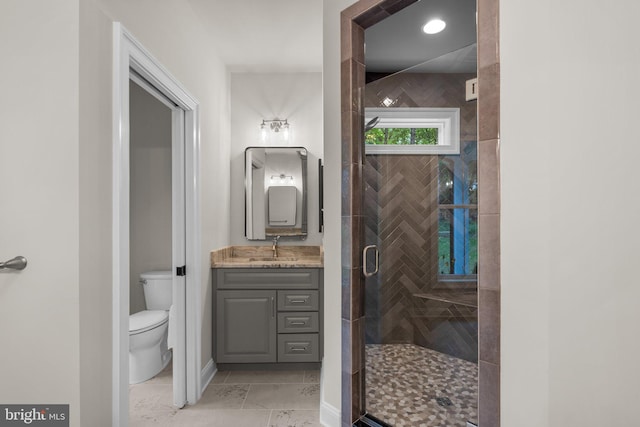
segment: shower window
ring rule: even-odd
[[[375,127],[365,133],[365,149],[367,154],[458,154],[460,149],[459,108],[365,108],[365,124],[375,118],[379,119]]]
[[[439,127],[419,128],[376,128],[372,129],[366,133],[365,140],[365,144],[382,145],[438,145],[439,131]]]
[[[476,275],[478,262],[477,249],[477,228],[478,224],[477,203],[477,151],[475,142],[464,142],[459,156],[439,156],[438,175],[438,272],[441,279],[454,278],[460,278]]]
[[[438,250],[439,260],[438,271],[440,276],[460,275],[467,276],[477,274],[477,209],[451,207],[447,206],[440,206],[439,213],[438,236]]]

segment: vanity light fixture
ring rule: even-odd
[[[289,184],[289,185],[293,184],[294,178],[290,175],[281,174],[279,175],[272,175],[270,181],[271,184],[280,184],[282,185]]]
[[[446,26],[446,22],[440,19],[432,19],[425,24],[422,29],[424,33],[429,34],[436,34],[444,30]]]
[[[289,137],[289,132],[290,126],[287,119],[281,120],[277,118],[271,120],[264,120],[263,118],[261,125],[260,125],[262,141],[265,142],[267,139],[268,129],[276,133],[280,133],[282,130],[282,137],[284,141],[288,141]]]

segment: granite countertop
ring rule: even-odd
[[[266,245],[262,246],[231,246],[212,251],[211,254],[211,268],[323,268],[323,250],[321,246],[278,246],[277,251],[278,256],[274,258],[273,254],[272,245]]]

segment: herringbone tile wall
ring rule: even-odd
[[[388,98],[394,102],[390,108],[405,107],[429,107],[433,108],[448,107],[460,107],[460,141],[477,141],[477,105],[475,101],[469,103],[465,99],[465,84],[466,80],[474,78],[476,74],[460,73],[451,74],[439,73],[399,73],[368,83],[365,88],[365,107],[379,108],[384,107],[383,101]]]
[[[438,156],[409,156],[387,155],[377,156],[367,155],[365,166],[365,237],[367,244],[376,244],[380,252],[380,273],[367,280],[365,312],[369,326],[370,318],[380,326],[367,334],[372,343],[413,343],[412,311],[415,306],[414,294],[427,292],[437,283],[438,250],[437,246],[438,220],[437,202],[438,190]]]
[[[366,342],[380,344],[413,343],[468,360],[476,362],[478,345],[477,320],[477,308],[420,299],[413,295],[428,293],[438,286],[438,155],[366,155],[363,176],[365,183],[364,206],[366,244],[376,244],[380,252],[380,274],[368,279],[365,288]],[[461,112],[461,141],[476,141],[476,104],[464,101],[465,81],[474,76],[467,74],[406,74],[395,75],[367,84],[365,92],[366,107],[379,107],[385,97],[396,101],[392,107],[459,107]]]

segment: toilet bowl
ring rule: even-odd
[[[170,271],[153,271],[140,275],[147,309],[130,315],[129,320],[129,383],[134,384],[146,381],[161,372],[171,360],[171,352],[167,347],[167,335],[172,294],[172,275]]]

